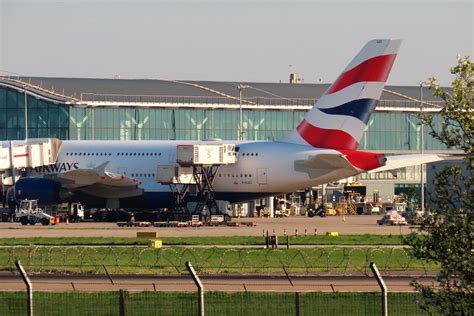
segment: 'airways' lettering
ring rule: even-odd
[[[37,167],[33,168],[28,168],[28,174],[43,174],[60,173],[72,170],[76,170],[79,169],[79,163],[77,162],[66,162],[62,163],[57,163],[53,165]]]

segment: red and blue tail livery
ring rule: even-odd
[[[400,46],[401,40],[370,40],[356,56],[337,79],[321,97],[312,109],[307,113],[302,121],[297,127],[285,140],[287,142],[310,145],[314,147],[341,150],[357,150],[359,143],[371,114],[374,110],[379,100]]]

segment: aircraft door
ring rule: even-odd
[[[267,183],[267,169],[265,168],[257,168],[257,183],[260,185],[266,185]]]

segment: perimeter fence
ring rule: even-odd
[[[0,270],[16,271],[14,262],[20,259],[27,271],[47,273],[81,273],[104,274],[104,265],[111,274],[186,274],[185,262],[192,261],[198,273],[266,273],[281,272],[284,265],[289,272],[296,273],[335,272],[340,273],[359,273],[370,274],[369,262],[376,262],[380,271],[402,274],[406,271],[419,271],[420,276],[436,269],[436,265],[415,259],[408,254],[409,250],[405,248],[370,247],[366,248],[340,247],[315,248],[264,249],[228,248],[213,247],[205,248],[192,248],[174,247],[155,249],[139,246],[116,247],[78,246],[59,247],[45,246],[14,246],[10,247],[0,247]]]
[[[381,307],[380,293],[371,292],[355,293],[340,292],[336,293],[314,292],[305,293],[247,292],[206,292],[205,297],[205,315],[243,315],[247,316],[256,315],[349,315],[353,316],[362,315],[380,315]],[[196,293],[190,292],[137,292],[116,291],[112,292],[63,292],[59,293],[49,292],[34,292],[33,315],[38,316],[66,315],[70,316],[81,315],[107,316],[112,315],[140,316],[151,315],[198,315],[198,299]],[[390,316],[421,315],[429,315],[420,309],[416,301],[416,293],[388,293],[388,312]],[[8,316],[27,315],[26,292],[0,292],[0,315]]]

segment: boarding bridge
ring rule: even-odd
[[[220,144],[218,145],[178,145],[176,152],[176,164],[160,165],[157,166],[157,181],[163,184],[168,184],[175,196],[175,211],[187,211],[186,205],[191,191],[196,192],[196,206],[192,213],[201,215],[206,207],[210,214],[219,214],[220,212],[218,204],[214,194],[213,181],[220,166],[237,163],[237,154],[234,144]]]
[[[13,185],[15,181],[19,179],[19,176],[17,170],[21,170],[50,165],[56,163],[60,147],[61,147],[61,140],[53,138],[40,138],[36,139],[29,139],[21,141],[0,141],[0,172],[3,185],[8,186]]]

